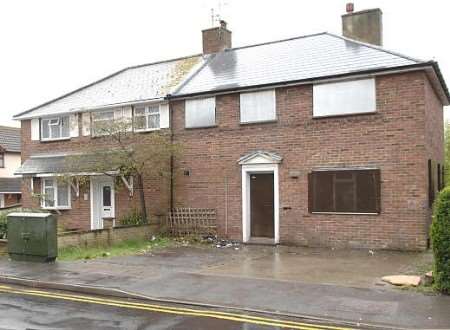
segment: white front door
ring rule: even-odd
[[[100,176],[98,177],[91,177],[91,229],[103,229],[103,219],[111,218],[115,218],[114,201],[114,181],[112,177],[104,176]]]

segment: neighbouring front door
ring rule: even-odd
[[[261,237],[274,238],[274,173],[256,173],[254,174],[250,174],[250,217],[251,237]]]
[[[92,177],[91,182],[92,214],[92,229],[103,229],[103,219],[110,219],[115,217],[114,204],[114,181],[112,177],[105,177]]]

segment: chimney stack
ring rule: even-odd
[[[346,14],[342,15],[342,32],[345,37],[359,41],[375,45],[382,46],[382,11],[378,8],[354,12],[354,3],[347,3],[346,8]]]
[[[206,54],[216,53],[232,47],[232,43],[231,32],[227,28],[227,23],[223,20],[220,21],[220,26],[208,29],[202,31],[203,43],[203,53]]]

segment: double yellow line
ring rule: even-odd
[[[313,330],[351,330],[351,328],[338,327],[318,324],[305,323],[292,321],[288,321],[272,318],[254,316],[234,313],[214,311],[210,311],[198,309],[171,307],[160,305],[131,302],[124,300],[101,298],[90,296],[67,294],[37,290],[16,289],[12,287],[0,285],[0,292],[22,295],[34,296],[78,302],[88,303],[140,310],[163,313],[197,317],[205,317],[238,322],[292,329]]]

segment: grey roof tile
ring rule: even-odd
[[[21,192],[21,180],[23,180],[19,177],[17,178],[0,178],[0,193],[14,193]]]
[[[11,152],[20,152],[21,150],[21,132],[20,128],[11,127],[5,126],[0,126],[0,150],[4,149],[3,150]]]
[[[425,62],[376,47],[348,39],[328,33],[317,34],[251,46],[230,49],[210,56],[207,64],[172,94],[176,96],[228,89],[237,88],[324,77],[375,69],[412,65]]]

